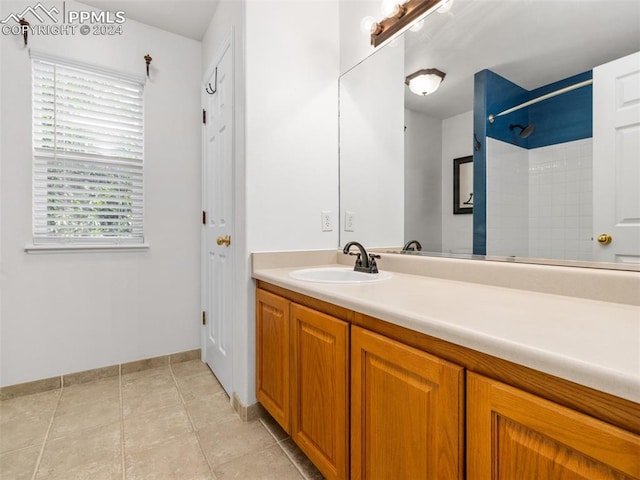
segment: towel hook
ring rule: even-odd
[[[216,66],[214,77],[214,83],[215,87],[212,87],[210,82],[209,84],[208,82],[208,86],[204,88],[206,92],[211,95],[215,94],[217,91],[217,68]]]
[[[23,33],[24,45],[27,46],[28,42],[28,28],[31,24],[26,20],[23,18],[19,18],[19,23],[21,27]]]
[[[144,56],[144,57],[146,64],[146,69],[147,77],[149,77],[149,74],[150,64],[152,60],[152,57],[148,54]]]

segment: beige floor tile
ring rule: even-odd
[[[190,416],[196,430],[198,430],[212,424],[220,423],[234,419],[238,419],[237,415],[231,406],[229,398],[223,390],[215,395],[186,399],[187,410]]]
[[[17,419],[3,423],[0,427],[0,453],[5,453],[11,451],[21,449],[30,446],[41,446],[43,442],[51,420],[51,413],[43,415],[23,416]]]
[[[205,374],[213,375],[210,369],[207,364],[199,360],[188,361],[179,363],[175,363],[170,366],[175,376],[178,378],[186,377],[194,375]]]
[[[76,405],[61,402],[60,406],[56,412],[50,433],[49,438],[54,439],[80,431],[114,423],[119,422],[120,418],[120,402],[119,397],[97,401]]]
[[[204,452],[211,466],[215,467],[251,452],[258,452],[276,443],[273,437],[259,421],[249,422],[244,422],[237,418],[220,423],[213,424],[198,431],[198,435]]]
[[[144,450],[126,451],[126,480],[209,480],[213,478],[194,433],[190,433],[171,439]]]
[[[211,373],[206,373],[183,377],[177,377],[177,382],[180,390],[186,401],[197,397],[203,397],[209,395],[214,395],[223,391],[222,387]]]
[[[295,467],[289,460],[281,448],[277,444],[259,452],[253,452],[215,468],[214,473],[218,479],[269,480],[301,480],[303,478]]]
[[[37,474],[36,479],[59,480],[85,479],[90,480],[122,480],[122,460],[120,422],[74,433],[64,437],[47,441]]]
[[[124,375],[122,375],[122,383],[123,391],[130,388],[144,388],[145,386],[154,387],[158,387],[169,384],[173,384],[173,378],[169,365],[163,367],[140,371]]]
[[[293,463],[303,472],[305,477],[309,480],[323,480],[324,477],[321,473],[303,452],[299,448],[293,441],[292,439],[287,439],[279,444]]]
[[[157,386],[155,387],[123,389],[122,399],[123,413],[125,417],[132,415],[137,415],[144,414],[172,406],[182,405],[181,399],[175,384],[171,385]]]
[[[41,448],[40,446],[35,446],[0,455],[0,480],[31,480],[34,472],[37,461]]]
[[[108,378],[86,383],[73,385],[63,389],[58,410],[65,410],[86,404],[109,399],[119,399],[120,393],[120,385],[118,376]]]
[[[19,397],[6,400],[0,401],[0,424],[24,418],[31,417],[35,415],[51,415],[56,407],[60,393],[59,389],[47,392]]]
[[[177,436],[183,435],[192,431],[192,427],[186,412],[182,404],[169,406],[169,407],[146,414],[130,416],[124,419],[124,428],[125,448],[129,451],[136,449],[146,448],[165,441]]]

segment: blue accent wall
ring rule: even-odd
[[[493,123],[488,122],[488,117],[545,94],[592,78],[592,72],[588,71],[529,91],[500,76],[489,70],[477,72],[474,78],[474,104],[473,119],[474,145],[476,138],[480,143],[480,148],[474,151],[473,253],[477,255],[486,255],[486,139],[489,137],[524,148],[531,149],[588,138],[592,137],[592,86],[588,85],[537,103],[512,113],[497,117]],[[520,129],[509,130],[511,124],[527,125],[534,124],[537,129],[525,140],[519,136]]]
[[[488,78],[491,72],[486,69],[475,74],[474,81],[473,131],[473,142],[474,146],[473,161],[473,190],[474,194],[473,219],[473,254],[485,256],[486,250],[486,153],[487,107],[487,88]]]
[[[527,107],[529,119],[529,123],[536,125],[536,130],[528,139],[530,149],[579,140],[592,137],[593,119],[592,85],[588,85]],[[589,71],[530,91],[532,99],[561,88],[592,79],[592,71]]]
[[[489,123],[486,136],[528,149],[536,148],[588,138],[592,137],[592,86],[588,85],[534,104],[512,113],[496,118],[493,124]],[[488,114],[497,114],[512,107],[554,91],[592,78],[592,72],[588,71],[530,91],[524,89],[492,72],[488,77],[489,81],[486,85]],[[536,126],[536,130],[526,139],[519,138],[520,129],[509,130],[511,123],[526,126],[532,124]]]

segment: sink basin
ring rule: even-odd
[[[372,274],[354,271],[352,267],[317,267],[297,270],[290,272],[290,277],[299,280],[312,282],[344,284],[347,283],[365,283],[381,281],[392,277],[389,272],[380,272],[376,274]]]

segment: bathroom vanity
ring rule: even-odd
[[[612,274],[621,290],[631,292],[627,303],[597,300],[511,288],[416,274],[416,259],[412,259],[413,273],[402,272],[402,256],[382,255],[380,271],[391,270],[391,279],[361,284],[317,283],[293,279],[289,274],[303,266],[349,264],[353,260],[335,252],[254,254],[253,276],[256,280],[256,348],[257,398],[328,479],[400,478],[451,479],[640,478],[640,366],[638,360],[640,337],[640,309],[631,298],[639,286],[636,272],[594,272],[594,276]],[[547,266],[513,266],[528,269],[526,277]],[[519,273],[509,272],[517,287]],[[561,280],[553,287],[564,293]],[[484,269],[497,267],[482,261]],[[590,288],[585,276],[585,292]]]

